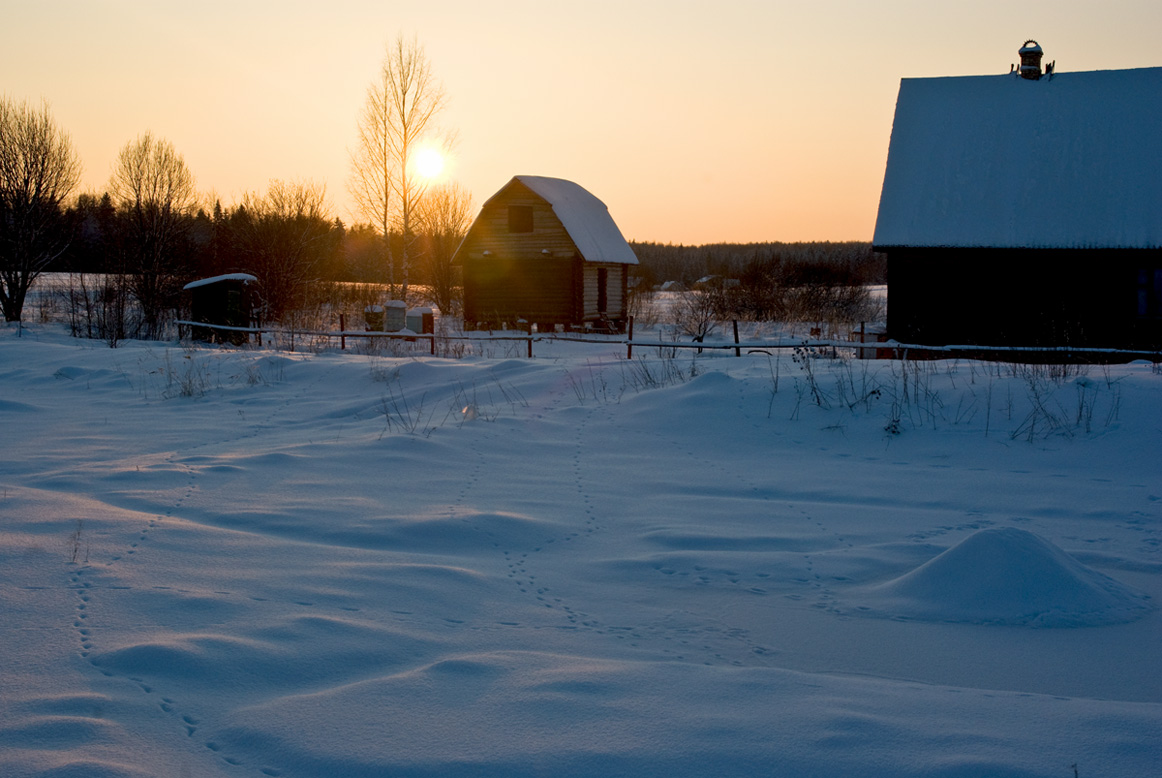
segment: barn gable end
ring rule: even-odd
[[[626,306],[627,266],[638,262],[601,201],[576,184],[560,179],[518,175],[485,203],[456,254],[455,261],[463,267],[465,327],[491,326],[523,320],[543,327],[574,326],[598,323],[619,328],[627,318]]]

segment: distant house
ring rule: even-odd
[[[1038,48],[1032,40],[1022,47],[1022,68],[1008,76],[905,79],[901,81],[873,244],[888,257],[888,332],[897,341],[933,345],[980,345],[1081,346],[1151,349],[1162,347],[1162,68],[1041,74]],[[1025,63],[1030,44],[1036,48],[1037,66]]]
[[[628,267],[639,262],[602,202],[578,184],[561,179],[535,176],[516,176],[484,204],[453,259],[463,270],[465,328],[490,327],[522,321],[538,325],[538,330],[592,326],[621,331],[627,320]]]
[[[741,284],[740,279],[728,278],[718,275],[711,274],[702,277],[695,281],[692,288],[696,290],[717,290],[738,288]]]

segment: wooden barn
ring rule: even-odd
[[[560,324],[565,328],[586,327],[621,331],[627,321],[628,268],[638,260],[610,215],[605,204],[578,184],[561,179],[535,176],[516,176],[484,204],[453,259],[463,270],[465,329],[492,328],[521,321],[537,325],[539,331],[550,331]]]
[[[1040,48],[1031,40],[1021,50],[1022,66],[1007,76],[903,79],[900,85],[873,245],[888,257],[888,334],[897,341],[930,345],[972,345],[1094,347],[1155,350],[1162,346],[1162,68],[1064,73],[1040,68]]]

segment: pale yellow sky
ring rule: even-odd
[[[273,179],[308,179],[325,184],[336,216],[353,223],[346,183],[358,114],[388,42],[399,33],[418,37],[448,95],[442,125],[460,136],[449,174],[472,192],[476,207],[517,173],[573,179],[603,200],[628,239],[678,243],[871,239],[899,82],[904,77],[1006,73],[1024,39],[1037,38],[1059,71],[1161,66],[1162,3],[1155,0],[1033,3],[987,0],[956,3],[927,0],[713,0],[580,0],[568,5],[529,0],[397,2],[390,0],[160,2],[156,0],[0,1],[0,91],[12,99],[47,100],[58,123],[70,132],[85,165],[84,189],[103,191],[118,149],[147,129],[174,143],[202,188],[229,204]]]

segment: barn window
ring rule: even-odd
[[[510,233],[529,233],[533,232],[533,207],[526,205],[510,205],[508,211]]]

